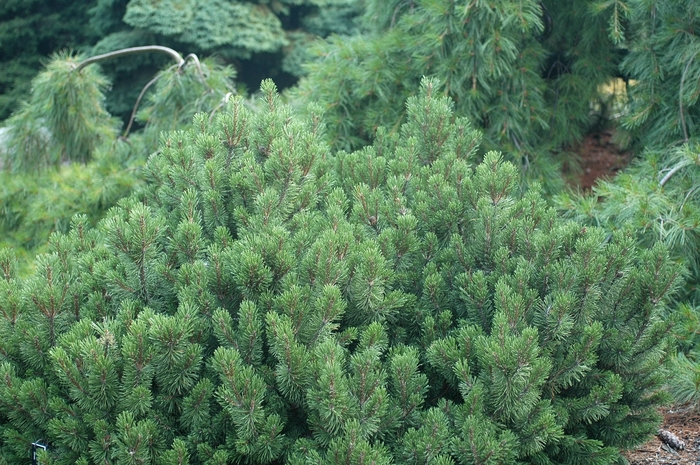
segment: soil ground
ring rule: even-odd
[[[662,428],[674,434],[685,443],[685,450],[676,450],[665,444],[656,436],[643,445],[633,450],[623,452],[631,465],[700,465],[700,411],[689,407],[684,408],[666,409],[661,411],[664,417]],[[612,131],[606,130],[589,134],[579,146],[571,149],[576,153],[580,163],[580,168],[577,172],[568,174],[571,184],[577,185],[583,190],[590,190],[597,179],[602,177],[611,178],[629,163],[631,155],[617,147],[612,141]]]
[[[645,444],[632,451],[627,451],[623,454],[629,461],[631,465],[648,465],[652,464],[667,465],[700,465],[700,412],[688,407],[663,411],[664,421],[662,428],[669,431],[685,442],[685,450],[676,450],[663,443],[657,436],[653,438]]]
[[[576,153],[580,163],[580,169],[575,172],[569,173],[567,177],[571,179],[571,184],[577,185],[583,190],[589,190],[598,178],[611,178],[629,163],[631,157],[630,153],[622,150],[612,142],[613,130],[603,130],[587,135],[578,147],[573,147],[572,151]]]

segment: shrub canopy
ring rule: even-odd
[[[464,119],[453,117],[451,100],[437,94],[438,82],[425,79],[420,96],[408,99],[406,123],[393,136],[381,128],[374,144],[352,153],[333,155],[324,140],[323,118],[312,108],[305,120],[281,103],[272,82],[263,84],[263,111],[252,115],[238,97],[210,123],[207,115],[196,115],[192,129],[167,134],[146,167],[148,186],[122,202],[94,230],[78,215],[69,234],[51,236],[51,251],[38,259],[36,272],[25,280],[14,275],[12,253],[3,250],[0,260],[0,402],[1,454],[6,463],[18,463],[39,438],[48,444],[45,463],[264,464],[478,464],[527,463],[609,464],[619,461],[619,448],[639,444],[657,429],[660,375],[668,328],[666,302],[678,284],[680,271],[660,246],[639,250],[629,233],[611,234],[559,219],[535,189],[518,197],[518,170],[491,151],[477,167],[471,164],[481,136]]]

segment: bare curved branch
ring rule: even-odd
[[[686,165],[680,163],[673,168],[661,179],[659,183],[659,187],[663,187],[671,177]]]
[[[90,57],[75,66],[75,70],[79,71],[86,66],[90,64],[105,60],[123,56],[141,53],[155,52],[159,52],[167,54],[176,61],[178,66],[182,66],[185,62],[181,55],[176,51],[168,47],[153,45],[148,46],[143,46],[127,48],[114,51],[103,54]]]
[[[134,106],[127,126],[122,137],[127,138],[135,118],[138,108],[143,97],[148,89],[160,79],[163,75],[163,73],[158,73],[155,77],[144,86],[139,95],[136,101]],[[179,65],[174,65],[167,69],[169,70],[176,66],[181,66]]]

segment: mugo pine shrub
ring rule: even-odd
[[[2,252],[0,290],[0,377],[1,453],[5,463],[27,463],[30,444],[39,440],[49,448],[38,455],[46,464],[508,464],[617,464],[620,448],[640,443],[656,429],[660,362],[666,349],[666,302],[678,284],[680,271],[661,246],[640,250],[624,232],[607,237],[601,231],[559,219],[534,189],[518,198],[518,170],[491,151],[477,167],[470,164],[480,139],[465,119],[453,118],[449,99],[436,95],[437,82],[425,79],[420,95],[407,101],[407,121],[395,136],[381,129],[373,146],[332,156],[324,142],[322,118],[315,113],[303,122],[282,105],[271,82],[263,84],[264,111],[253,116],[237,98],[211,124],[207,115],[196,116],[192,130],[168,134],[147,166],[148,187],[116,206],[95,230],[78,215],[69,234],[52,236],[50,252],[39,257],[35,274],[24,280],[14,275],[12,253]]]

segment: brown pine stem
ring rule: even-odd
[[[136,101],[134,106],[127,126],[122,137],[127,138],[136,115],[139,106],[142,99],[146,92],[162,75],[162,73],[158,73],[152,80],[147,83],[141,91]]]

